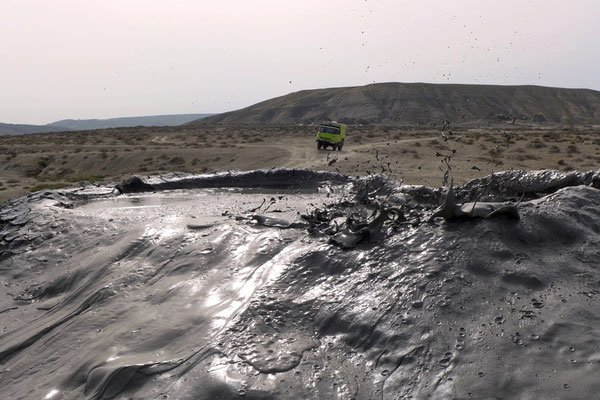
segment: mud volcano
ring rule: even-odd
[[[131,180],[113,188],[91,187],[53,192],[40,192],[6,203],[0,210],[0,399],[422,399],[509,399],[591,398],[600,390],[600,309],[598,304],[600,281],[600,197],[598,173],[504,172],[449,190],[399,185],[380,176],[356,180],[340,175],[297,170],[274,170],[197,176],[167,176]]]

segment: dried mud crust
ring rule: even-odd
[[[400,185],[381,176],[359,179],[296,170],[298,186],[260,188],[234,185],[268,178],[273,182],[290,178],[291,170],[245,172],[236,176],[164,176],[141,180],[155,191],[121,194],[111,187],[42,192],[15,200],[0,208],[0,278],[0,361],[2,365],[1,398],[127,398],[230,399],[243,398],[392,399],[425,398],[584,398],[598,389],[596,381],[588,378],[598,367],[596,339],[599,331],[597,258],[600,191],[595,188],[597,173],[505,172],[455,188],[457,205],[472,202],[510,202],[518,208],[519,220],[501,215],[486,219],[471,215],[454,218],[431,218],[447,196],[447,189]],[[342,246],[333,239],[346,228],[349,236],[368,231],[350,246]],[[509,186],[517,177],[521,184]]]

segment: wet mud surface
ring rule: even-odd
[[[600,223],[598,173],[504,172],[448,190],[399,185],[380,176],[356,180],[334,174],[294,170],[273,170],[233,174],[157,177],[147,181],[124,183],[120,188],[102,187],[40,192],[9,202],[0,209],[0,393],[2,399],[403,399],[413,398],[456,399],[556,398],[585,399],[600,389],[600,310],[597,297],[600,293]]]

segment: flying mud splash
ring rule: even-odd
[[[592,378],[600,369],[599,252],[600,246],[599,173],[505,172],[445,190],[399,185],[380,176],[355,180],[335,174],[293,170],[275,170],[199,176],[172,176],[130,180],[114,188],[90,187],[56,192],[44,191],[10,202],[0,209],[0,397],[8,399],[217,399],[244,399],[586,398],[600,389],[600,381]]]

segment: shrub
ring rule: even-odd
[[[495,147],[495,148],[488,150],[487,154],[492,157],[498,157],[504,154],[504,149],[499,147]]]
[[[171,158],[168,162],[173,165],[180,165],[185,164],[185,160],[181,157],[173,157],[175,158]]]
[[[527,144],[527,147],[537,149],[547,147],[547,146],[545,143],[538,139],[534,139],[534,140]]]

